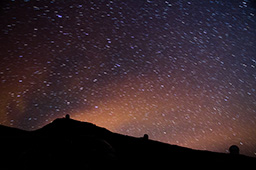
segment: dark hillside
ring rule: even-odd
[[[256,164],[256,159],[238,154],[228,154],[205,151],[195,150],[151,140],[145,135],[141,138],[132,137],[110,132],[106,129],[102,128],[90,123],[77,121],[69,118],[57,119],[40,129],[30,132],[12,128],[0,126],[1,138],[1,161],[0,169],[144,169],[148,168],[163,169],[176,167],[183,168],[197,168],[204,169],[207,164],[211,168],[216,168],[225,167],[229,168],[242,167],[249,167]]]

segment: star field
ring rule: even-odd
[[[74,119],[91,122],[115,132],[139,137],[146,133],[152,139],[187,147],[222,152],[226,152],[229,147],[234,144],[239,146],[241,153],[250,156],[255,156],[256,152],[256,73],[255,69],[256,65],[256,35],[255,2],[251,0],[219,1],[182,0],[168,1],[145,0],[113,1],[96,0],[84,1],[75,0],[69,1],[45,0],[1,0],[0,22],[0,124],[28,130],[37,129],[49,123],[56,118],[69,114]]]

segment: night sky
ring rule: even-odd
[[[87,121],[106,128],[114,132],[140,137],[147,133],[151,139],[192,148],[222,152],[226,152],[232,144],[239,146],[241,153],[251,156],[256,156],[256,47],[256,21],[255,16],[256,8],[256,2],[252,0],[190,0],[146,0],[109,1],[105,0],[51,0],[0,0],[0,124],[27,130],[35,130],[49,123],[55,119],[70,114],[71,118],[83,121]]]

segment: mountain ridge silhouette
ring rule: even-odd
[[[256,158],[254,158],[238,154],[229,154],[198,150],[182,147],[148,139],[147,134],[140,138],[115,133],[91,123],[78,121],[68,117],[64,118],[59,118],[41,128],[34,131],[25,131],[0,125],[0,140],[2,145],[0,169],[77,169],[141,169],[152,168],[163,169],[175,167],[186,168],[205,168],[205,165],[218,168],[221,167],[233,168],[242,167],[250,167],[256,164]]]

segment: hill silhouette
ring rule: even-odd
[[[256,159],[254,158],[238,154],[229,154],[206,151],[195,150],[183,147],[168,144],[152,140],[150,140],[147,134],[140,138],[133,137],[114,133],[106,129],[90,123],[77,121],[68,117],[57,119],[40,129],[33,131],[25,131],[0,125],[1,157],[0,169],[88,169],[145,169],[149,168],[166,169],[172,169],[177,167],[181,168],[197,168],[201,169],[210,168],[224,168],[251,167],[256,164]]]

